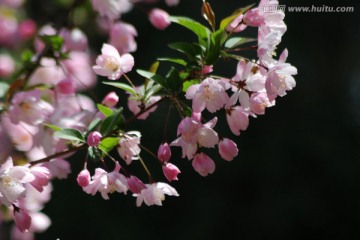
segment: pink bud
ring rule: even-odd
[[[19,25],[17,30],[20,37],[25,40],[29,39],[34,36],[37,29],[37,25],[36,24],[33,20],[29,19],[25,19],[27,20],[22,21]]]
[[[201,73],[203,75],[205,75],[209,73],[213,72],[213,65],[207,65],[203,66]]]
[[[87,138],[87,144],[90,146],[97,146],[99,145],[102,138],[102,137],[101,133],[97,132],[98,131],[94,131],[90,133]]]
[[[171,181],[178,180],[177,176],[180,172],[180,170],[174,165],[170,163],[165,164],[167,165],[162,166],[162,169],[164,174],[168,181]]]
[[[18,229],[22,232],[27,232],[31,225],[31,218],[27,212],[19,208],[15,208],[14,211],[14,217],[15,223]]]
[[[57,83],[56,87],[56,91],[60,93],[61,94],[74,94],[75,92],[75,86],[72,80],[70,79],[65,79]]]
[[[234,157],[237,156],[238,152],[238,149],[236,144],[231,140],[227,138],[225,138],[221,140],[218,145],[219,149],[219,153],[223,159],[229,161],[233,160]]]
[[[166,163],[170,160],[171,156],[171,150],[169,145],[167,144],[169,143],[164,143],[160,145],[158,151],[158,157],[160,161]]]
[[[168,13],[161,9],[156,8],[152,10],[151,11],[149,15],[149,19],[153,26],[161,30],[163,30],[168,27],[171,23]]]
[[[88,170],[86,169],[83,170],[78,174],[77,179],[77,183],[78,181],[79,186],[83,187],[87,187],[89,185],[90,181],[90,174]]]
[[[48,168],[40,166],[35,166],[30,169],[32,174],[36,177],[35,178],[31,183],[31,185],[35,187],[39,192],[42,192],[44,187],[44,186],[48,185],[49,181],[51,177],[51,174]]]
[[[226,31],[231,32],[240,32],[244,30],[244,29],[248,26],[242,23],[244,15],[242,14],[240,15],[236,18],[226,27]]]
[[[138,194],[144,189],[146,189],[146,185],[139,179],[133,175],[129,177],[131,178],[127,178],[128,188],[129,186],[130,191],[134,193],[134,194]]]
[[[215,170],[215,164],[213,160],[205,154],[203,153],[200,153],[196,154],[192,162],[192,165],[195,170],[196,171],[202,176],[204,177],[208,175],[208,174],[212,174]]]
[[[108,93],[105,97],[102,102],[102,104],[110,108],[115,106],[117,104],[119,100],[119,96],[114,92],[109,92],[111,93]]]
[[[6,77],[10,75],[14,72],[15,68],[15,64],[12,58],[8,55],[4,54],[0,54],[0,77]]]

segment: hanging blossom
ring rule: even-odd
[[[179,196],[179,195],[175,189],[169,185],[165,183],[160,182],[156,182],[158,183],[146,184],[146,188],[142,190],[139,194],[135,194],[133,195],[137,197],[136,203],[139,208],[141,206],[143,202],[148,206],[155,205],[162,206],[162,201],[166,200],[165,199],[165,194],[171,196]]]
[[[93,68],[94,72],[98,75],[107,77],[111,80],[116,80],[120,78],[124,73],[131,71],[134,65],[134,58],[129,54],[123,54],[121,57],[118,51],[114,46],[107,44],[103,44],[101,51],[103,53],[96,58],[96,64]]]
[[[139,146],[140,143],[141,133],[137,131],[130,131],[121,136],[119,142],[117,149],[119,154],[124,161],[129,165],[132,161],[133,160],[137,160],[139,159],[139,155],[141,150]]]
[[[128,0],[92,0],[92,5],[94,9],[94,10],[98,11],[101,16],[103,16],[107,17],[112,20],[117,19],[120,17],[121,13],[125,13],[131,10],[132,6],[131,2]]]

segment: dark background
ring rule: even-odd
[[[52,201],[43,209],[51,218],[53,223],[46,233],[38,235],[38,239],[149,239],[304,239],[312,237],[318,239],[360,239],[360,233],[360,126],[360,46],[360,7],[357,1],[293,0],[279,2],[288,6],[355,6],[354,13],[286,13],[285,19],[288,29],[279,48],[280,52],[285,46],[289,51],[288,61],[298,68],[297,87],[285,97],[278,99],[276,106],[267,110],[267,114],[251,120],[249,128],[238,137],[228,135],[239,144],[239,156],[229,164],[212,154],[217,168],[214,174],[204,178],[194,172],[189,161],[179,158],[179,149],[175,149],[173,161],[182,171],[179,182],[171,184],[180,192],[180,197],[167,197],[162,207],[136,207],[134,197],[114,193],[107,202],[98,195],[94,197],[88,196],[76,184],[75,179],[85,155],[77,154],[72,158],[73,172],[67,180],[55,180]],[[139,32],[138,51],[134,54],[137,68],[146,68],[159,56],[174,56],[176,53],[164,47],[166,43],[193,39],[192,35],[173,25],[163,33],[151,27],[145,15],[138,9],[131,14],[124,16],[124,20],[134,23]],[[143,129],[143,143],[153,150],[157,149],[157,143],[161,141],[161,132],[167,107],[165,103],[147,121],[132,125],[134,129]],[[178,8],[170,9],[160,5],[173,14],[189,15],[204,23],[200,15],[201,0],[182,0]],[[232,0],[209,0],[220,20],[235,9],[246,5],[252,1]],[[56,21],[56,10],[51,10],[51,1],[35,1],[28,6],[40,21]],[[232,76],[235,72],[235,63],[219,63],[216,73]],[[174,139],[178,120],[175,116],[168,131],[170,141]],[[225,120],[221,118],[216,129],[223,127],[225,132],[229,133]],[[149,163],[151,170],[160,173],[158,165]],[[110,89],[95,89],[102,95]],[[101,44],[99,40],[93,43],[98,50]],[[40,15],[41,7],[49,8]],[[88,26],[87,33],[95,35]],[[149,157],[145,161],[156,161]],[[133,73],[132,78],[139,78]]]

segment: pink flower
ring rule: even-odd
[[[109,34],[109,44],[114,46],[119,52],[121,54],[132,52],[135,52],[137,49],[137,44],[135,40],[136,35],[137,37],[137,32],[134,26],[130,24],[122,22],[118,22],[116,23],[111,25],[110,31]]]
[[[115,169],[111,172],[109,173],[104,170],[100,168],[95,168],[95,173],[90,182],[89,185],[83,188],[84,191],[89,194],[94,195],[97,193],[95,192],[100,192],[102,196],[105,200],[108,200],[109,198],[108,194],[111,193],[117,192],[121,192],[126,193],[128,189],[127,186],[127,182],[125,176],[119,173],[120,168],[120,164],[116,161]]]
[[[61,35],[64,39],[64,51],[84,51],[87,49],[88,45],[88,41],[87,37],[81,30],[77,28],[69,29],[63,28],[60,32],[60,37]]]
[[[27,232],[31,225],[31,218],[28,213],[24,210],[19,208],[15,208],[14,211],[14,217],[15,223],[18,229],[22,232]]]
[[[35,178],[34,180],[30,182],[31,185],[40,192],[42,192],[43,191],[45,186],[47,186],[51,178],[51,174],[49,170],[45,167],[41,166],[35,166],[30,168],[31,174],[33,174]]]
[[[9,55],[5,54],[0,54],[0,77],[7,77],[9,76],[14,72],[15,68],[15,63],[14,61]]]
[[[254,113],[258,115],[266,114],[265,113],[266,106],[267,107],[269,107],[274,105],[274,101],[270,102],[270,101],[266,92],[260,92],[258,93],[253,93],[249,101],[250,103],[250,110]]]
[[[75,93],[75,86],[73,80],[69,78],[68,78],[61,81],[56,84],[55,89],[58,93],[66,95],[73,94]]]
[[[117,105],[115,104],[117,104],[119,100],[119,96],[114,92],[109,92],[105,97],[102,102],[103,105],[108,107],[111,108],[115,106]]]
[[[175,165],[170,163],[165,163],[167,164],[162,166],[162,170],[164,174],[168,181],[171,181],[178,180],[177,176],[180,172],[181,173],[179,169]]]
[[[238,135],[236,136],[240,135],[240,130],[244,131],[245,130],[246,130],[249,124],[248,114],[242,107],[238,106],[234,107],[233,107],[227,110],[227,116],[226,114],[227,120],[227,122],[233,134]]]
[[[213,72],[213,65],[207,65],[203,66],[203,67],[201,71],[201,74],[204,75],[208,74],[212,72]]]
[[[220,81],[215,80],[211,78],[207,78],[199,84],[196,84],[189,87],[186,93],[186,99],[192,99],[192,105],[193,111],[198,112],[202,112],[206,108],[209,112],[213,113],[222,108],[227,102],[229,98],[226,92],[225,85]]]
[[[208,175],[208,174],[212,174],[215,170],[215,164],[213,160],[205,154],[203,153],[200,153],[196,154],[192,162],[192,165],[195,170],[196,171],[202,176],[204,177]]]
[[[124,134],[124,136],[120,138],[117,150],[122,159],[129,165],[132,161],[133,160],[137,160],[141,150],[139,146],[140,142],[141,135],[140,132],[136,131],[131,131]]]
[[[149,19],[153,26],[157,28],[158,29],[163,30],[167,28],[171,23],[169,16],[169,14],[163,10],[158,8],[155,8],[151,10],[149,14]]]
[[[265,18],[263,12],[264,14],[264,10],[263,9],[259,9],[259,7],[255,8],[253,8],[249,10],[245,13],[244,19],[244,23],[249,26],[253,27],[257,27],[263,24],[264,24]]]
[[[35,35],[37,29],[37,25],[36,22],[31,19],[26,19],[20,23],[18,27],[18,33],[21,38],[25,40],[27,40],[31,38]]]
[[[78,175],[77,178],[77,182],[79,186],[83,187],[87,187],[89,184],[91,179],[89,171],[87,169],[83,169]]]
[[[175,189],[166,183],[158,182],[159,183],[147,184],[146,183],[147,188],[143,189],[140,193],[141,194],[135,194],[133,195],[137,197],[137,199],[136,203],[139,208],[141,206],[143,201],[148,206],[155,205],[162,206],[162,201],[166,200],[165,199],[165,194],[171,196],[179,196],[179,195]]]
[[[70,175],[71,171],[71,167],[68,161],[65,160],[60,158],[55,158],[57,159],[54,159],[49,162],[43,164],[43,166],[49,169],[52,176],[52,177],[62,179],[66,179],[69,173]]]
[[[174,6],[178,5],[180,1],[181,0],[165,0],[166,4],[171,7]]]
[[[93,131],[92,133],[91,131],[87,138],[87,144],[90,146],[98,146],[100,144],[102,137],[101,133],[96,131]]]
[[[129,190],[133,193],[136,194],[140,193],[143,189],[146,189],[146,185],[139,179],[136,177],[132,175],[131,174],[130,178],[127,178],[127,182]]]
[[[293,66],[288,63],[285,63],[286,59],[287,59],[288,53],[287,49],[285,49],[280,56],[279,61],[269,68],[268,76],[266,80],[266,84],[265,84],[268,96],[271,101],[274,100],[278,96],[282,96],[286,95],[286,91],[290,90],[296,86],[296,82],[292,76],[297,74],[297,69]]]
[[[166,163],[170,160],[171,156],[171,150],[169,145],[166,142],[164,143],[159,146],[158,153],[158,158],[161,162]]]
[[[139,113],[142,110],[150,106],[154,103],[160,100],[162,98],[159,96],[152,96],[149,98],[148,98],[146,103],[144,104],[143,109],[139,106],[142,106],[142,103],[136,99],[133,99],[133,95],[128,98],[128,107],[131,112],[135,115]],[[138,116],[138,119],[145,120],[149,115],[151,113],[157,110],[157,106],[152,107],[152,108]]]
[[[226,27],[226,31],[231,32],[240,32],[244,30],[247,26],[247,25],[242,23],[243,21],[244,15],[242,14],[240,15],[236,18]]]
[[[92,5],[94,9],[94,10],[98,11],[101,16],[105,16],[113,20],[119,18],[121,13],[123,13],[127,12],[131,9],[132,5],[129,0],[92,0]]]
[[[97,56],[96,63],[98,65],[92,66],[95,73],[99,75],[108,77],[108,79],[113,80],[119,79],[124,73],[131,71],[134,65],[134,58],[129,54],[125,54],[121,56],[120,55],[116,48],[111,45],[107,44],[103,44],[102,51],[102,55]]]
[[[221,139],[218,145],[219,149],[219,153],[223,159],[229,161],[233,160],[234,157],[237,156],[238,152],[238,149],[236,144],[231,140],[227,138]]]

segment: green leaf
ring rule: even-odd
[[[49,128],[56,131],[61,131],[62,129],[62,128],[55,125],[43,123],[43,125],[44,125]]]
[[[221,21],[220,25],[220,29],[224,29],[223,30],[234,20],[239,16],[254,6],[256,4],[252,4],[243,8],[237,9],[233,14],[228,17],[227,17]]]
[[[91,132],[89,131],[94,131],[101,122],[102,121],[101,119],[97,117],[98,118],[96,118],[93,120],[91,122],[88,127],[88,131]]]
[[[38,37],[47,45],[52,47],[54,51],[60,51],[63,45],[64,41],[64,39],[58,35],[42,35]]]
[[[105,136],[109,134],[118,126],[123,122],[122,110],[124,110],[121,107],[120,109],[114,110],[112,114],[104,120],[101,126],[100,131],[103,136]]]
[[[54,133],[55,136],[59,138],[68,140],[72,141],[76,141],[85,142],[85,139],[83,134],[79,131],[75,129],[67,128],[58,131]]]
[[[32,61],[32,56],[33,58],[34,54],[31,50],[27,49],[23,51],[21,55],[21,59],[23,63],[24,62],[28,63]]]
[[[107,107],[100,104],[97,104],[97,108],[101,111],[99,112],[102,112],[105,117],[106,117],[110,116],[113,112],[113,110]]]
[[[158,84],[154,85],[151,88],[147,89],[146,93],[145,94],[145,101],[143,102],[147,102],[149,98],[162,89],[162,86]]]
[[[257,39],[253,38],[238,37],[234,37],[229,39],[228,39],[225,44],[225,48],[233,48],[241,45],[247,43],[257,41]]]
[[[117,82],[102,82],[106,85],[108,85],[119,88],[135,96],[137,95],[136,90],[134,89],[129,85],[123,83]]]
[[[10,86],[8,86],[10,85],[4,82],[0,82],[0,98],[6,97],[5,96]]]
[[[165,88],[167,88],[166,82],[164,78],[161,76],[147,71],[138,69],[139,70],[136,70],[138,74],[144,77],[152,80],[159,84]]]
[[[191,86],[199,83],[199,80],[188,80],[190,81],[185,81],[183,84],[183,92],[186,92],[189,87]]]
[[[198,36],[200,44],[206,47],[208,45],[211,32],[208,28],[201,24],[189,18],[176,16],[171,16],[170,18],[171,22],[177,23],[178,24],[190,30],[196,34]]]
[[[169,47],[170,48],[180,52],[184,54],[192,61],[196,61],[196,59],[200,59],[201,57],[202,49],[198,47],[195,47],[195,45],[189,43],[183,42],[176,42],[168,45]]]
[[[88,150],[88,155],[93,162],[99,162],[101,160],[102,156],[102,155],[99,149],[94,147],[89,147]]]
[[[179,75],[179,72],[173,67],[172,66],[166,76],[167,86],[168,84],[169,88],[175,92],[179,90],[181,86],[182,81]]]
[[[206,54],[205,61],[207,65],[213,65],[218,59],[220,55],[220,50],[221,46],[225,40],[227,36],[227,35],[224,31],[220,29],[212,34],[211,37],[211,42],[208,49],[207,48]]]
[[[99,145],[99,147],[102,151],[107,153],[111,151],[114,147],[116,147],[119,142],[119,138],[115,137],[110,137],[102,139]],[[104,153],[103,157],[105,155]]]
[[[182,59],[168,58],[158,58],[157,60],[161,61],[165,61],[173,63],[176,63],[180,65],[185,66],[187,65],[187,62]]]

